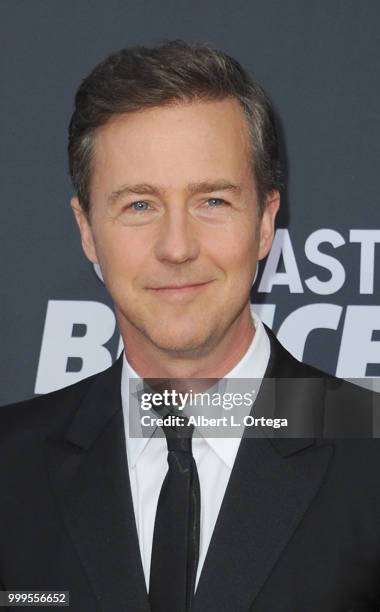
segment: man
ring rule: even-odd
[[[371,425],[370,394],[295,361],[251,310],[249,296],[258,260],[266,256],[272,244],[276,215],[280,204],[278,146],[273,111],[266,95],[233,58],[204,46],[196,47],[177,41],[151,49],[140,47],[120,51],[99,64],[79,88],[70,128],[69,157],[75,195],[71,203],[87,259],[99,265],[114,303],[125,352],[110,369],[65,389],[1,411],[0,581],[4,590],[69,591],[72,611],[233,612],[319,612],[380,609],[380,490],[378,479],[380,449],[376,440],[337,440],[342,413],[348,433],[367,435]],[[186,451],[180,435],[173,450],[166,427],[164,437],[134,438],[130,435],[132,402],[129,386],[133,378],[151,380],[264,379],[252,409],[265,411],[270,404],[265,382],[273,379],[290,384],[277,388],[276,414],[295,416],[297,435],[195,438]],[[343,401],[354,397],[348,411]],[[170,517],[172,533],[164,522]]]

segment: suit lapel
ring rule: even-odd
[[[252,438],[244,437],[241,442],[207,554],[195,597],[194,612],[220,612],[224,611],[245,612],[250,608],[280,555],[316,494],[326,473],[331,456],[331,446],[316,446],[313,439],[285,438]],[[306,376],[302,367],[281,346],[271,332],[267,329],[271,342],[271,356],[265,377],[292,378]],[[303,398],[299,398],[299,389],[295,379],[293,392],[287,381],[287,398],[282,397],[282,403],[291,401],[296,396],[300,404],[308,405],[310,399],[307,387],[302,385]],[[266,387],[264,380],[255,403],[260,401],[265,409]]]
[[[120,381],[122,362],[121,357],[110,369],[98,375],[81,404],[63,440],[48,440],[49,468],[52,485],[58,500],[64,521],[98,599],[101,609],[127,612],[144,611],[148,612],[149,608],[137,535],[127,464],[123,417],[120,394]]]

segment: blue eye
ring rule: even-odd
[[[146,201],[139,201],[132,203],[131,206],[134,210],[138,211],[142,211],[147,210],[147,209],[149,205]]]
[[[222,199],[218,198],[211,198],[206,201],[210,204],[211,207],[217,207],[220,205],[224,204],[226,202]]]

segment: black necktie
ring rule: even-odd
[[[156,514],[153,539],[150,575],[149,596],[152,612],[189,612],[192,606],[199,552],[200,506],[200,490],[196,464],[192,454],[192,436],[194,427],[187,424],[186,417],[181,416],[181,421],[186,424],[173,427],[163,426],[168,448],[167,458],[169,467],[160,492]]]

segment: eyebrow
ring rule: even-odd
[[[190,183],[187,187],[186,191],[191,195],[202,193],[209,193],[217,191],[227,191],[233,193],[239,194],[242,190],[240,186],[223,179],[213,181],[204,181],[196,183]],[[146,183],[132,185],[126,184],[112,192],[108,198],[108,203],[111,205],[118,200],[121,196],[132,195],[153,195],[158,196],[161,194],[161,190],[157,187]]]

